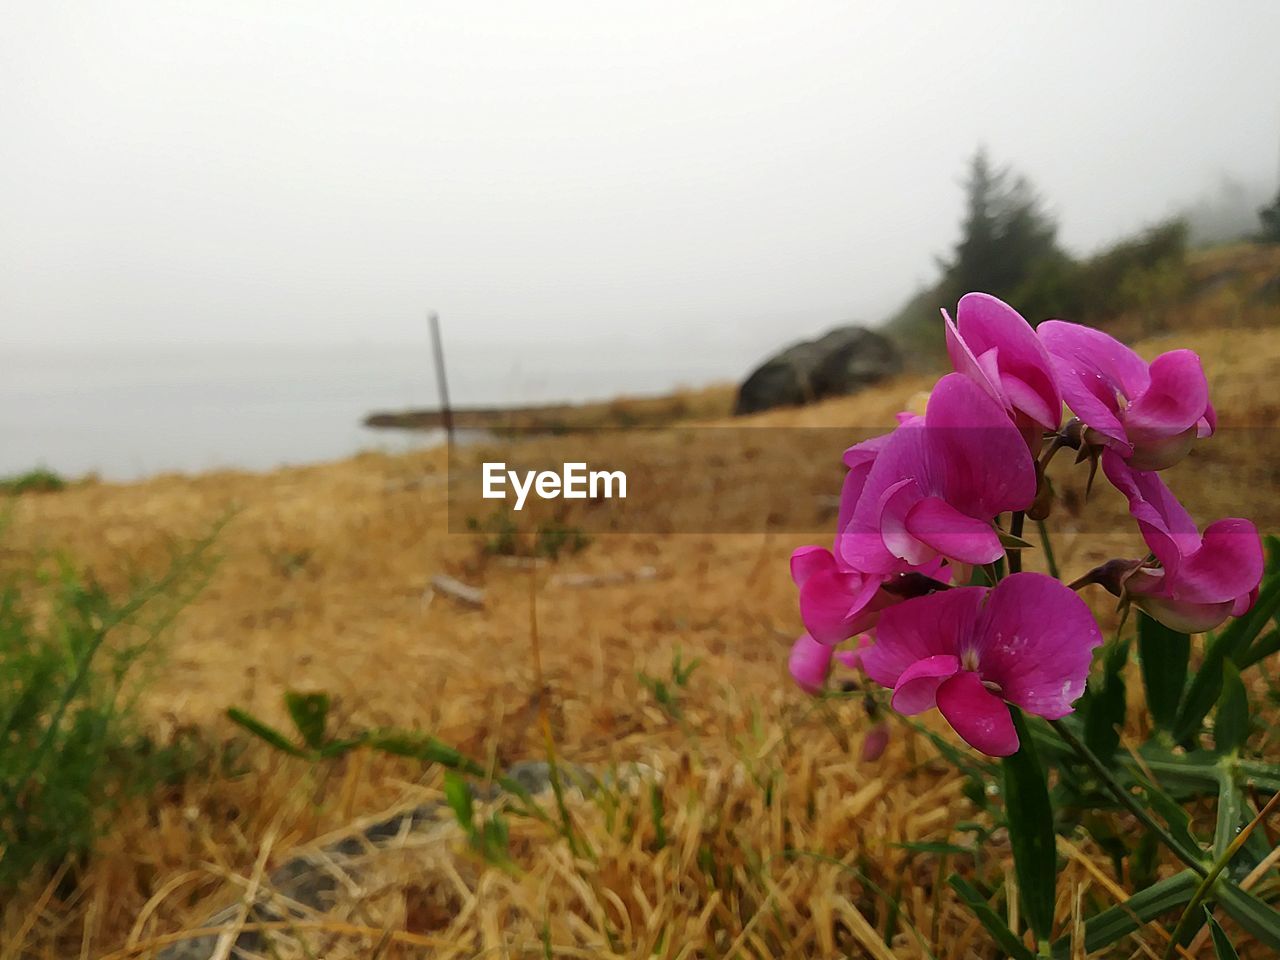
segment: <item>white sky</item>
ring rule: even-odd
[[[0,17],[0,340],[16,343],[398,340],[420,336],[425,308],[439,308],[454,339],[567,338],[714,343],[735,337],[782,340],[848,319],[880,320],[933,272],[933,259],[955,242],[965,161],[978,143],[1029,175],[1061,219],[1063,241],[1082,252],[1165,215],[1225,175],[1274,185],[1280,141],[1280,2],[978,3],[629,3],[231,2],[1,2]]]

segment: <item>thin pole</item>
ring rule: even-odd
[[[433,310],[429,315],[429,321],[432,337],[437,382],[440,399],[441,416],[446,433],[448,447],[452,449],[454,442],[454,428],[452,412],[449,397],[442,341],[439,322],[439,314]]]

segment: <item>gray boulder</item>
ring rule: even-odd
[[[749,376],[740,387],[735,407],[735,415],[749,414],[777,407],[801,405],[832,396],[849,394],[901,371],[903,366],[902,356],[892,341],[880,334],[860,326],[845,326],[834,329],[816,340],[796,344],[769,358]]]

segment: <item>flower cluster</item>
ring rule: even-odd
[[[1215,430],[1216,419],[1199,359],[1191,350],[1172,350],[1149,363],[1102,331],[1054,320],[1034,328],[1014,309],[990,295],[971,293],[960,300],[954,320],[943,310],[948,354],[954,369],[935,384],[922,417],[903,413],[894,431],[849,448],[833,547],[801,547],[790,560],[806,633],[795,643],[790,660],[791,674],[809,692],[820,690],[834,660],[864,671],[872,680],[893,690],[892,705],[901,713],[916,714],[936,707],[965,741],[991,756],[1009,756],[1020,747],[1007,703],[1050,720],[1064,717],[1084,690],[1093,650],[1103,639],[1092,614],[1075,590],[1096,583],[1179,631],[1205,631],[1250,608],[1262,576],[1263,560],[1259,533],[1247,519],[1221,519],[1201,531],[1159,476]],[[1068,585],[1046,574],[1020,572],[1022,518],[1047,516],[1053,498],[1044,467],[1063,448],[1075,448],[1123,494],[1150,553],[1142,558],[1112,560]],[[983,586],[971,586],[980,568]],[[1007,555],[1010,575],[1000,576]]]

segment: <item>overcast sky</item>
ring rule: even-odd
[[[1024,3],[497,2],[67,2],[5,0],[0,35],[0,338],[11,343],[402,340],[420,334],[424,309],[436,306],[455,338],[582,337],[684,342],[791,337],[849,319],[880,320],[925,280],[956,239],[965,162],[979,142],[1029,176],[1060,218],[1064,243],[1085,252],[1211,188],[1221,175],[1274,186],[1280,161],[1280,2]]]

